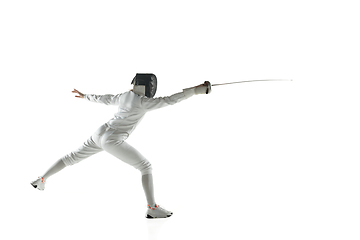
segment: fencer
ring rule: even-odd
[[[40,190],[44,190],[48,178],[68,166],[73,165],[101,151],[105,151],[137,169],[141,172],[141,180],[147,203],[146,218],[163,218],[170,217],[173,213],[162,208],[155,202],[152,171],[152,167],[149,161],[139,152],[125,141],[143,118],[146,112],[175,104],[194,95],[211,93],[211,84],[207,82],[191,88],[183,89],[183,91],[167,97],[162,97],[154,98],[157,88],[157,77],[153,74],[136,74],[131,83],[134,86],[132,90],[116,95],[104,95],[84,94],[74,88],[73,93],[77,94],[75,97],[87,100],[91,102],[100,103],[107,105],[117,105],[118,109],[113,118],[103,125],[79,148],[61,158],[40,177],[31,183],[32,186]]]

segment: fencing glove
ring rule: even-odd
[[[209,94],[211,91],[211,83],[209,81],[205,81],[204,84],[199,85],[191,88],[183,89],[183,91],[187,98],[194,95],[203,94]]]

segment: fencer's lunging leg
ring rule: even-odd
[[[153,178],[152,174],[145,174],[147,175],[142,175],[142,183],[143,187],[146,197],[148,204],[148,205],[153,206],[155,205],[154,192],[153,182]]]
[[[165,218],[171,216],[172,212],[165,210],[155,203],[152,173],[152,167],[149,161],[143,156],[134,148],[130,145],[124,141],[128,137],[119,132],[115,131],[107,131],[104,135],[101,140],[101,145],[104,150],[109,153],[121,160],[129,164],[140,171],[142,176],[142,183],[143,187],[148,203],[148,208],[146,214],[146,218]]]
[[[152,169],[150,162],[141,154],[137,150],[127,143],[121,140],[121,134],[115,134],[110,134],[103,139],[102,146],[104,150],[123,161],[134,167],[140,171],[142,176],[142,185],[147,199],[148,205],[153,206],[155,205],[154,192]]]
[[[155,205],[154,194],[153,180],[152,173],[152,168],[150,162],[141,154],[137,150],[127,143],[121,140],[117,140],[114,133],[114,135],[109,137],[103,141],[102,146],[104,150],[126,163],[132,166],[140,171],[142,176],[142,183],[148,204],[151,206]]]

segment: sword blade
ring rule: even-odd
[[[232,82],[228,83],[216,84],[211,84],[211,86],[215,86],[226,85],[233,84],[242,83],[251,82],[266,81],[292,81],[292,79],[263,79],[259,80],[250,80],[244,81]]]

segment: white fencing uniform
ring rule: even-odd
[[[151,174],[151,170],[152,170],[150,162],[134,148],[125,142],[125,141],[145,115],[146,112],[171,105],[175,104],[195,94],[195,90],[186,90],[168,97],[152,98],[141,96],[131,91],[116,95],[101,95],[85,94],[84,99],[92,102],[101,103],[107,105],[118,105],[118,111],[113,118],[99,128],[81,147],[60,159],[64,162],[66,166],[75,164],[95,154],[104,150],[114,156],[140,170],[142,175]]]

